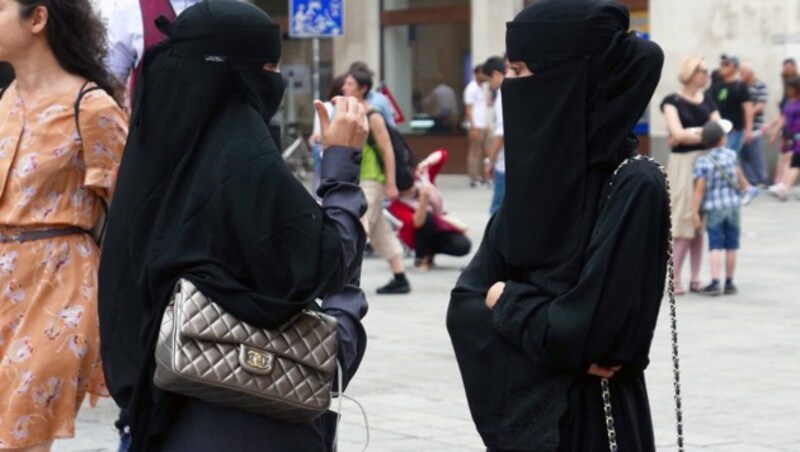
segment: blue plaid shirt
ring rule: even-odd
[[[697,159],[694,169],[694,176],[696,182],[699,178],[705,179],[706,187],[704,198],[701,206],[703,211],[719,210],[725,208],[741,206],[741,196],[739,190],[736,172],[737,156],[736,151],[721,147],[712,150]],[[720,171],[717,166],[728,174],[730,180],[736,184],[735,189]],[[716,161],[717,165],[712,162],[711,157]]]

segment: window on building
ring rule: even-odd
[[[470,0],[384,0],[382,4],[381,22],[382,28],[382,80],[395,99],[406,120],[398,127],[405,132],[430,133],[464,133],[460,126],[463,115],[462,91],[471,78],[470,29]]]

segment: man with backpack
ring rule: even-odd
[[[362,220],[370,243],[377,255],[388,261],[393,277],[387,284],[377,289],[377,294],[408,294],[411,290],[410,284],[406,276],[403,259],[403,247],[383,212],[385,199],[395,200],[398,196],[400,191],[413,184],[413,172],[407,171],[408,163],[407,147],[396,129],[388,125],[376,108],[368,103],[367,96],[372,88],[372,73],[362,68],[354,68],[347,74],[342,89],[343,95],[355,97],[367,105],[370,136],[362,151],[360,180],[368,205],[367,211]]]

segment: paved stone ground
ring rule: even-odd
[[[743,242],[737,280],[741,295],[714,299],[690,296],[679,299],[679,328],[681,345],[687,450],[716,451],[800,451],[800,313],[800,279],[797,275],[800,262],[800,200],[783,203],[764,195],[743,211]],[[390,277],[386,263],[373,259],[366,261],[363,280],[370,299],[370,312],[364,321],[370,338],[364,362],[348,392],[366,407],[370,429],[369,450],[381,452],[436,451],[484,451],[472,424],[444,321],[450,290],[467,259],[441,258],[437,261],[440,267],[426,274],[408,270],[414,291],[410,296],[375,296],[373,291]],[[647,376],[659,451],[674,450],[674,425],[668,319],[666,308],[658,326]],[[57,442],[56,451],[114,451],[115,433],[111,427],[116,411],[107,400],[95,409],[83,408],[77,422],[77,439]],[[464,188],[464,178],[443,177],[441,183],[451,213],[471,224],[470,236],[477,243],[487,219],[490,190]],[[356,405],[345,400],[340,449],[346,452],[361,450],[366,440],[364,422]]]

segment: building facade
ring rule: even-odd
[[[321,94],[325,96],[327,86],[335,75],[346,73],[352,62],[363,61],[376,73],[376,81],[387,88],[406,120],[398,125],[417,154],[423,155],[438,148],[447,148],[453,156],[445,169],[450,172],[464,171],[467,145],[466,131],[455,124],[447,131],[431,132],[427,99],[434,86],[443,83],[453,89],[458,100],[458,117],[463,116],[462,91],[472,78],[472,67],[492,56],[503,56],[505,49],[505,26],[530,0],[344,0],[344,36],[321,40]],[[299,124],[300,130],[307,131],[313,119],[310,63],[312,46],[309,39],[286,39],[281,67],[290,84],[283,114],[286,122]],[[288,22],[288,0],[257,0],[257,4],[273,15],[285,28]],[[647,1],[627,0],[627,4],[638,17],[646,17]]]
[[[411,119],[425,115],[424,100],[435,80],[444,82],[456,92],[460,101],[461,93],[471,76],[471,67],[491,56],[504,54],[505,24],[531,0],[345,0],[344,36],[321,41],[321,76],[323,97],[333,75],[345,73],[353,61],[366,62],[390,91],[407,120],[398,127],[407,135],[415,151],[421,154],[443,146],[455,154],[449,167],[449,171],[462,171],[464,159],[456,156],[466,150],[466,133],[458,127],[450,133],[433,135],[411,127]],[[782,61],[787,57],[800,56],[800,1],[789,0],[624,0],[632,14],[632,27],[660,44],[666,57],[662,80],[654,98],[653,106],[640,125],[642,148],[665,162],[667,156],[665,123],[658,106],[664,95],[678,89],[677,67],[682,57],[691,54],[703,55],[714,69],[722,52],[735,54],[753,67],[758,77],[768,84],[772,96],[767,111],[768,120],[778,117],[777,102],[783,94],[779,75]],[[287,97],[287,119],[297,122],[302,130],[308,130],[313,119],[310,64],[312,47],[309,39],[286,39],[282,67],[284,74],[291,77],[292,89]],[[288,0],[257,0],[256,2],[286,26],[288,22]]]

